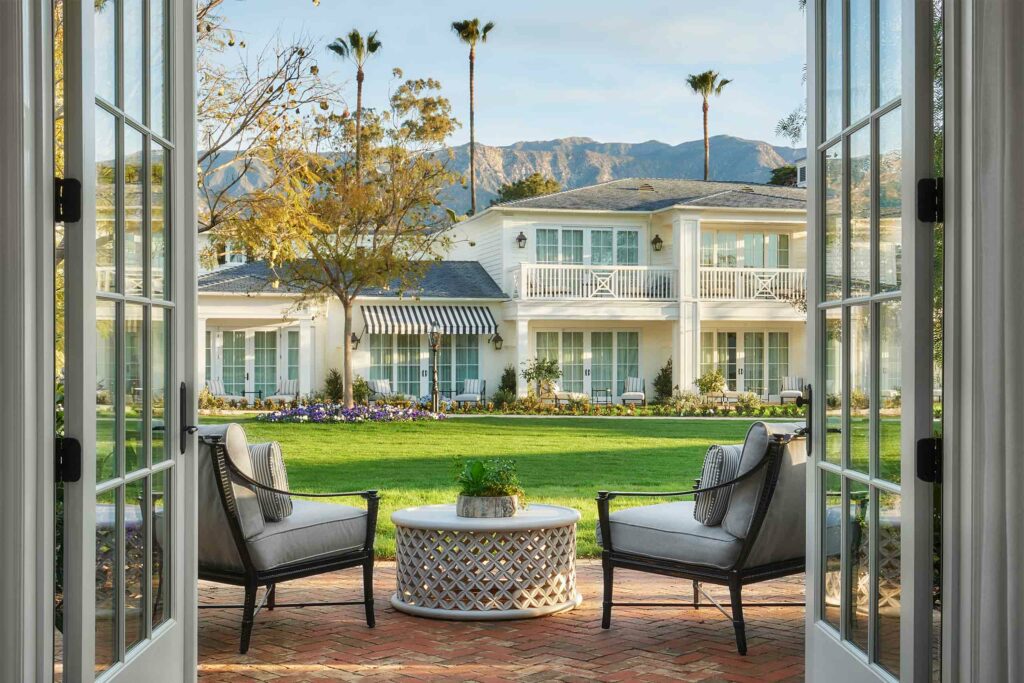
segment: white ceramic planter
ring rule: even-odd
[[[479,497],[459,495],[456,508],[457,516],[469,518],[494,518],[513,517],[518,511],[518,496]]]

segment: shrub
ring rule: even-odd
[[[572,396],[565,402],[565,407],[570,411],[575,412],[589,408],[590,402],[589,397],[585,396],[575,397],[577,396]]]
[[[669,358],[665,365],[659,371],[654,380],[653,385],[655,395],[654,400],[658,403],[665,403],[673,395],[673,384],[672,380],[673,372],[672,358]]]
[[[496,407],[503,410],[512,405],[515,404],[517,398],[515,394],[514,390],[509,390],[502,386],[491,396],[491,400]]]
[[[427,421],[445,419],[444,415],[414,408],[387,405],[357,406],[348,409],[336,404],[313,404],[296,408],[265,413],[258,416],[258,420],[277,423],[343,423]]]
[[[341,374],[337,369],[333,368],[328,371],[324,386],[324,393],[331,403],[341,403],[344,398],[344,382]]]
[[[724,391],[726,385],[724,377],[720,370],[716,368],[705,372],[694,381],[696,385],[703,396]]]
[[[505,366],[499,384],[498,390],[507,392],[514,396],[516,395],[517,385],[517,375],[515,367],[510,364]]]
[[[355,375],[353,379],[352,394],[353,392],[353,401],[358,404],[367,404],[371,395],[370,387],[366,379],[359,375]]]
[[[761,410],[762,406],[762,401],[757,395],[751,392],[745,392],[737,396],[736,409],[739,414],[752,415]]]
[[[525,495],[518,477],[515,462],[508,459],[501,459],[483,460],[475,459],[462,463],[455,461],[458,469],[456,480],[460,488],[459,493],[464,496],[480,497],[503,496],[518,496],[522,503]]]
[[[562,376],[562,372],[557,360],[545,358],[535,358],[528,362],[522,373],[523,378],[530,383],[536,382],[540,387],[542,393],[547,393],[550,389],[551,384]]]
[[[867,410],[870,406],[870,400],[867,394],[863,390],[855,389],[850,392],[850,408],[853,410]]]
[[[830,393],[826,395],[826,407],[832,409],[837,409],[841,407],[841,403],[842,399],[840,394],[836,393]]]
[[[698,396],[692,392],[688,391],[684,392],[677,389],[673,393],[666,401],[666,406],[673,410],[678,414],[696,414],[700,408],[700,400]]]

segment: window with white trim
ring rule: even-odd
[[[300,351],[300,334],[298,330],[286,330],[287,342],[287,380],[299,380]]]

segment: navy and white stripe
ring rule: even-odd
[[[443,334],[485,334],[494,335],[497,331],[497,324],[490,310],[484,306],[414,306],[372,305],[362,307],[367,332],[371,334],[429,334],[436,323]]]
[[[708,488],[735,479],[738,474],[743,445],[711,445],[706,454],[698,488]],[[727,511],[732,490],[732,486],[696,494],[695,498],[694,517],[697,521],[706,526],[716,526],[720,525]]]

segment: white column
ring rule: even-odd
[[[304,397],[312,392],[312,371],[314,359],[313,346],[313,329],[311,320],[306,319],[299,322],[299,394]]]
[[[678,324],[673,327],[674,375],[674,382],[683,391],[693,390],[693,381],[699,374],[700,315],[699,294],[699,264],[700,220],[685,218],[676,218],[673,222],[673,263],[677,274],[679,293],[679,315]]]
[[[518,376],[517,387],[517,394],[522,397],[527,395],[527,386],[526,381],[522,379],[521,373],[529,359],[529,341],[528,320],[520,318],[516,320],[516,371]]]

